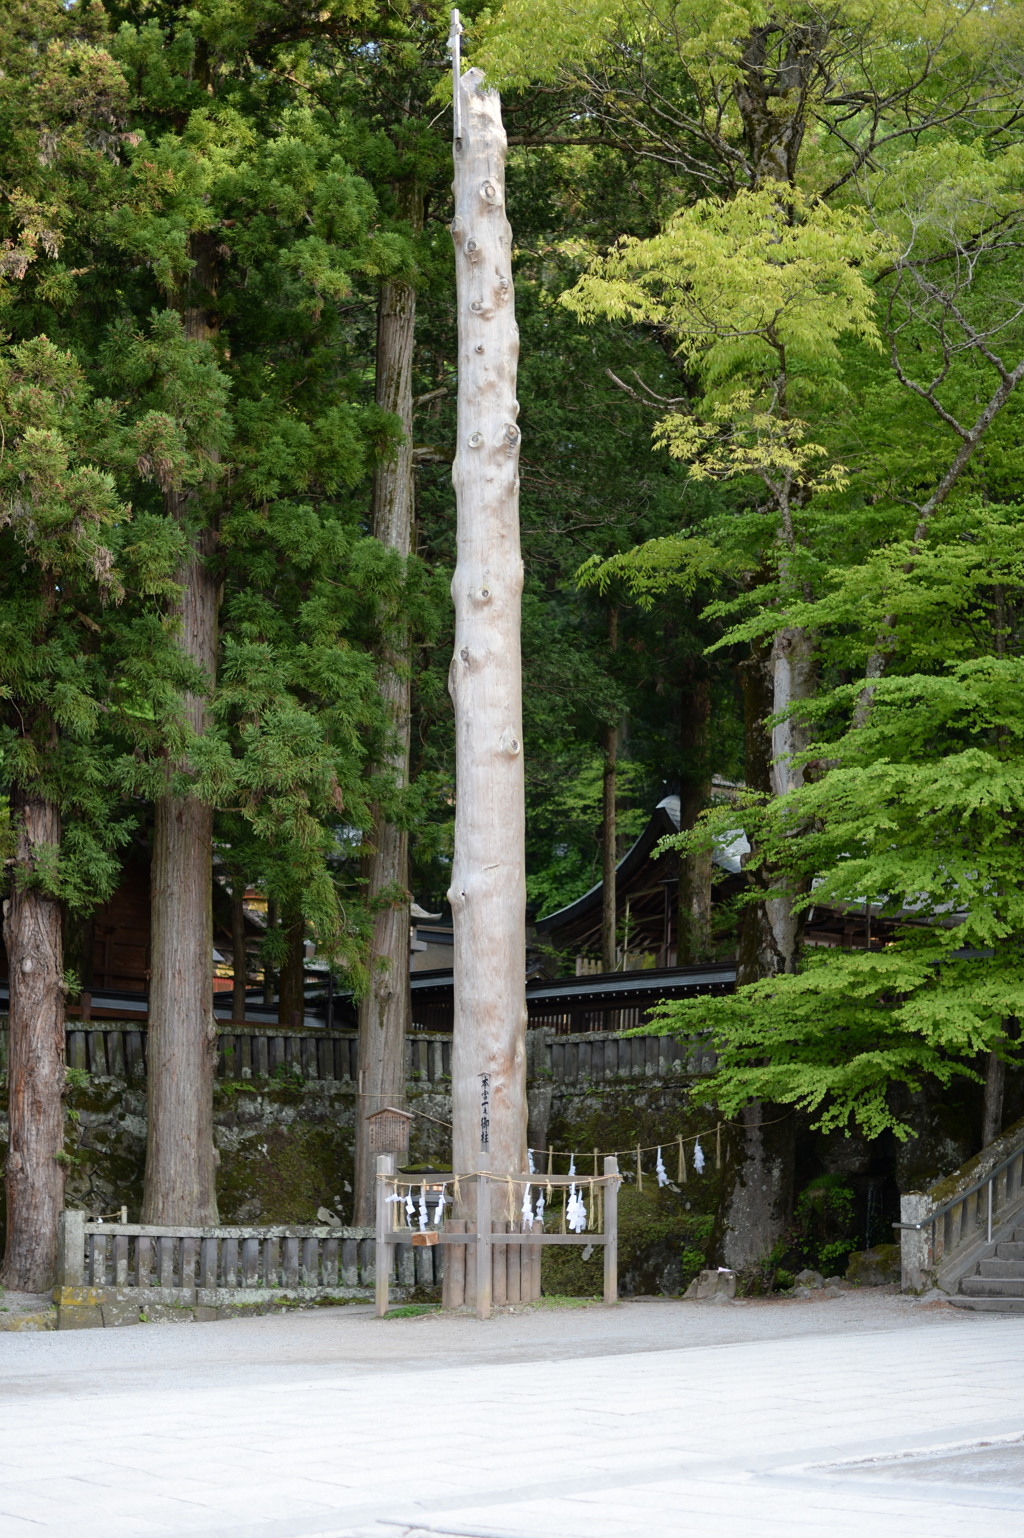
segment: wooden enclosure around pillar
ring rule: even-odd
[[[617,1303],[617,1193],[620,1182],[616,1157],[605,1157],[602,1177],[521,1174],[512,1182],[514,1196],[529,1188],[539,1193],[549,1188],[582,1187],[588,1192],[589,1222],[597,1224],[579,1231],[547,1232],[541,1223],[526,1229],[494,1215],[511,1189],[507,1180],[493,1179],[486,1171],[464,1179],[476,1189],[475,1222],[448,1218],[443,1227],[417,1231],[401,1224],[401,1188],[417,1184],[407,1176],[395,1177],[393,1155],[378,1157],[376,1314],[381,1318],[387,1313],[393,1246],[398,1244],[445,1249],[444,1280],[445,1307],[472,1309],[481,1320],[490,1317],[493,1308],[533,1301],[541,1296],[541,1250],[546,1246],[604,1247],[604,1303]],[[434,1174],[430,1189],[435,1192],[449,1182]]]

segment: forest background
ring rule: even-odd
[[[504,91],[521,360],[525,720],[529,897],[547,912],[591,886],[666,789],[681,793],[680,961],[739,949],[738,994],[664,1019],[716,1027],[722,1067],[712,1093],[756,1129],[765,1099],[804,1106],[832,1125],[908,1131],[892,1089],[982,1072],[991,1134],[1022,1003],[1020,381],[1024,374],[1021,6],[944,3],[702,5],[698,0],[512,0],[492,13],[466,6],[464,50]],[[260,883],[277,916],[265,948],[285,1002],[307,934],[384,1017],[379,918],[444,901],[454,791],[448,699],[455,334],[445,7],[368,1],[16,2],[0,24],[0,326],[0,674],[12,1032],[7,1279],[46,1274],[61,1197],[63,1004],[80,920],[110,893],[130,842],[147,841],[154,861],[152,1039],[165,1042],[168,1072],[150,1074],[149,1216],[191,1222],[216,1212],[210,1117],[209,870],[214,848],[234,894]],[[801,918],[812,897],[916,919],[881,951],[802,954]],[[707,894],[711,843],[741,820],[751,842],[745,900],[716,933]],[[747,786],[739,805],[713,806],[712,773]],[[398,832],[390,871],[370,868],[389,828]]]

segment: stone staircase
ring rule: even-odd
[[[958,1294],[951,1296],[949,1302],[955,1306],[976,1311],[1024,1314],[1024,1226],[1015,1227],[1010,1236],[992,1245],[990,1249],[976,1264],[974,1272],[960,1279]]]
[[[958,1170],[921,1192],[905,1192],[901,1198],[901,1221],[895,1226],[900,1236],[902,1290],[921,1294],[936,1288],[956,1306],[977,1311],[1024,1314],[1024,1121],[1022,1117]]]

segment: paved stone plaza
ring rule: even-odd
[[[364,1307],[223,1323],[0,1337],[0,1538],[394,1538],[431,1533],[496,1538],[651,1538],[675,1534],[719,1538],[878,1538],[921,1532],[1018,1538],[1024,1527],[1024,1321],[973,1314],[872,1291],[811,1299],[719,1304],[640,1299],[612,1309],[547,1309],[478,1320],[432,1316],[376,1321]]]

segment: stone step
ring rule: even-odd
[[[983,1277],[1024,1278],[1024,1259],[1013,1259],[1004,1257],[997,1251],[995,1256],[982,1259],[978,1264],[978,1274]]]
[[[1018,1261],[1024,1261],[1024,1242],[1015,1239],[998,1243],[994,1252],[997,1257]]]
[[[960,1293],[967,1296],[978,1297],[996,1297],[1024,1295],[1024,1282],[1019,1278],[984,1277],[975,1275],[962,1278],[960,1285]]]
[[[952,1296],[947,1300],[951,1306],[974,1311],[1003,1313],[1024,1315],[1024,1294],[1013,1297]]]

